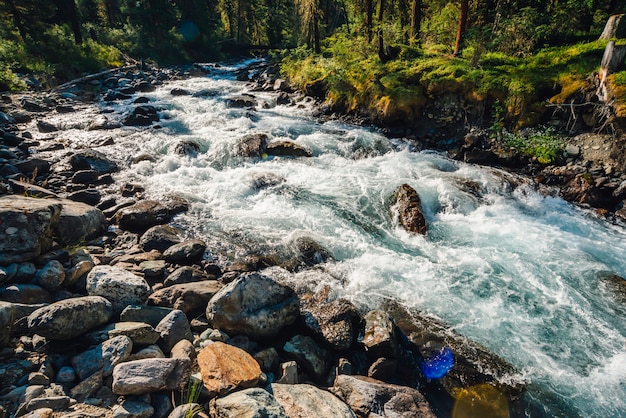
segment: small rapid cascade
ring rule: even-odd
[[[173,82],[145,96],[160,109],[160,128],[124,128],[113,130],[116,143],[101,150],[128,164],[120,174],[124,181],[142,184],[153,199],[174,193],[192,201],[192,211],[177,218],[177,222],[214,247],[235,254],[255,247],[268,250],[283,247],[298,236],[308,236],[329,250],[335,260],[324,267],[346,285],[337,291],[357,304],[375,306],[389,296],[443,320],[459,333],[478,342],[516,367],[529,388],[524,400],[528,416],[558,416],[613,417],[626,416],[626,305],[599,272],[626,275],[626,229],[603,222],[558,198],[543,196],[519,179],[493,169],[459,163],[433,152],[416,152],[403,142],[393,142],[373,130],[334,121],[320,122],[312,116],[313,104],[304,100],[295,105],[276,105],[276,93],[248,91],[249,86],[235,80],[233,69],[226,67],[212,76]],[[389,210],[390,195],[402,183],[408,183],[419,192],[430,230],[426,236],[411,235],[398,227]],[[274,140],[291,140],[312,150],[311,158],[268,157],[254,158],[238,156],[237,147],[243,135],[262,132]],[[227,107],[227,98],[245,93],[253,94],[259,103],[255,110]],[[180,141],[192,141],[200,146],[194,155],[179,155],[173,150]],[[94,141],[93,133],[76,130],[76,143]],[[174,88],[210,94],[173,96],[170,92]],[[132,100],[113,105],[118,115],[132,107]],[[148,153],[153,159],[130,164],[134,156]]]

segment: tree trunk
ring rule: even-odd
[[[411,20],[410,37],[411,43],[417,42],[419,45],[419,36],[421,28],[421,20],[422,16],[421,12],[422,4],[422,0],[413,0],[412,3],[411,16]]]
[[[379,0],[378,22],[379,27],[382,25],[383,21],[384,12],[385,8],[385,4],[384,0]]]
[[[625,60],[626,58],[626,45],[615,46],[615,41],[610,41],[605,49],[601,64],[600,77],[600,86],[597,93],[599,97],[603,101],[607,99],[606,84],[606,79],[609,74],[620,71],[626,68]]]
[[[313,37],[314,35],[314,49],[315,53],[321,53],[320,41],[319,22],[319,18],[317,14],[316,14],[314,18],[314,23],[313,21],[314,26],[313,31],[314,29]]]
[[[74,36],[75,41],[76,45],[81,45],[83,40],[82,37],[80,23],[78,17],[75,0],[67,0],[67,8],[69,15],[70,22]]]
[[[22,40],[26,39],[27,34],[19,11],[15,5],[14,0],[7,0],[7,4],[13,16],[14,23],[17,28]]]
[[[457,34],[454,52],[454,56],[459,57],[461,54],[461,50],[466,29],[468,14],[469,4],[469,0],[461,0],[460,14]]]
[[[626,37],[626,19],[625,14],[621,14],[617,15],[610,16],[608,20],[602,33],[599,38],[601,40],[608,40],[614,38],[622,38]]]
[[[365,23],[366,29],[367,43],[371,43],[372,39],[373,17],[373,0],[366,0],[366,21]]]

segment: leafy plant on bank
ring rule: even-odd
[[[562,159],[565,143],[562,138],[557,135],[553,129],[540,127],[535,129],[528,129],[518,133],[504,132],[503,137],[504,144],[511,150],[532,158],[542,164],[552,164]]]

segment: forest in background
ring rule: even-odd
[[[354,37],[366,43],[375,42],[379,33],[388,44],[412,45],[448,54],[460,55],[463,48],[481,52],[493,51],[515,56],[529,55],[546,46],[561,45],[597,37],[609,15],[626,10],[624,2],[616,0],[269,0],[56,0],[43,2],[36,0],[0,0],[0,82],[4,87],[19,88],[15,74],[32,73],[63,79],[83,73],[121,65],[125,58],[152,60],[162,65],[211,61],[250,53],[252,46],[281,49],[305,45],[319,53],[324,39],[339,33],[346,37]],[[458,34],[462,33],[462,43],[457,43]]]

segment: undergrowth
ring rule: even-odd
[[[514,133],[505,132],[503,135],[504,144],[511,150],[532,158],[542,164],[550,164],[558,162],[562,158],[565,145],[564,140],[555,133],[553,129],[540,127],[539,128],[527,129],[522,132]]]

